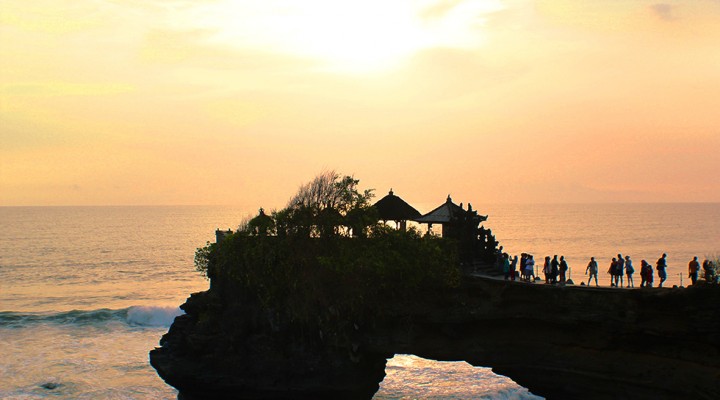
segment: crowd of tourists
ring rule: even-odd
[[[534,282],[540,280],[536,272],[536,263],[532,254],[522,253],[519,258],[516,254],[513,258],[507,253],[501,253],[500,266],[506,280],[519,280],[527,282]],[[618,254],[611,262],[607,272],[610,276],[611,287],[635,288],[634,275],[636,271],[633,261],[629,255]],[[546,284],[557,284],[564,285],[569,283],[568,278],[569,266],[564,256],[555,255],[554,257],[546,256],[541,268],[537,266],[543,277]],[[639,275],[641,280],[639,287],[653,287],[655,272],[657,272],[658,283],[656,287],[662,287],[668,276],[667,254],[664,253],[655,263],[655,267],[643,259],[640,263]],[[694,286],[701,275],[708,282],[716,283],[719,279],[716,262],[706,259],[700,264],[696,255],[688,264],[688,277]],[[587,285],[590,286],[594,279],[595,286],[599,286],[598,279],[599,267],[595,257],[591,257],[584,272],[588,277]]]
[[[502,253],[502,268],[506,280],[515,280],[517,279],[528,282],[536,280],[535,265],[534,255],[523,252],[518,259],[517,255],[511,258],[507,253]],[[560,283],[564,285],[567,281],[567,275],[569,268],[568,264],[564,257],[555,255],[551,261],[549,256],[545,257],[542,271],[545,279],[545,283],[552,284]]]

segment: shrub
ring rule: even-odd
[[[236,232],[217,245],[209,243],[196,251],[195,260],[196,269],[210,278],[223,280],[245,296],[251,296],[269,309],[282,310],[293,320],[310,322],[324,315],[341,315],[359,317],[384,311],[390,303],[405,301],[427,293],[459,285],[460,276],[456,242],[421,235],[417,230],[399,231],[379,223],[370,206],[371,191],[358,192],[358,181],[348,176],[340,179],[338,173],[324,173],[301,189],[285,209],[273,213],[271,217],[262,215],[262,226],[254,219],[248,223],[248,229]]]

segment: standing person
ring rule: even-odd
[[[614,287],[618,285],[616,284],[617,278],[617,260],[616,258],[612,258],[611,264],[607,273],[611,275],[610,279],[611,281],[611,287]]]
[[[641,260],[641,268],[640,272],[641,280],[641,287],[643,287],[647,286],[647,280],[648,282],[647,275],[647,263],[645,260]],[[650,272],[652,273],[652,269]]]
[[[533,276],[534,278],[534,269],[535,263],[533,257],[530,253],[527,257],[526,266],[526,272],[528,276],[528,282]]]
[[[526,252],[521,254],[520,265],[519,269],[520,271],[521,279],[525,281],[526,279],[527,281],[526,268],[527,260],[527,256]]]
[[[628,255],[626,256],[625,257],[625,268],[627,279],[627,286],[628,288],[633,287],[634,289],[633,275],[635,271],[633,267],[632,261],[629,255]]]
[[[700,265],[698,261],[698,257],[696,256],[695,256],[688,266],[688,274],[692,282],[692,285],[695,286],[697,281],[698,276],[698,272],[700,268]]]
[[[646,285],[647,287],[651,287],[653,286],[654,276],[652,265],[647,262],[645,262],[645,264],[647,268],[647,273],[646,278],[647,280]]]
[[[516,254],[512,259],[511,263],[510,264],[510,277],[512,281],[515,281],[516,277],[516,273],[518,261],[518,257]]]
[[[560,271],[560,282],[563,286],[566,282],[566,278],[569,267],[563,255],[560,258],[559,273]]]
[[[554,256],[551,262],[551,270],[550,279],[552,284],[556,284],[558,275],[559,269],[559,262],[557,258],[559,256],[555,255]]]
[[[648,262],[644,260],[642,260],[643,269],[645,272],[645,287],[652,287],[653,277],[652,265]]]
[[[704,276],[705,280],[709,283],[713,283],[714,279],[714,273],[713,266],[711,261],[707,259],[706,258],[703,262],[702,267],[704,272]]]
[[[503,271],[504,267],[504,259],[503,246],[499,246],[497,250],[496,251],[496,266],[499,271]]]
[[[623,276],[625,273],[625,265],[623,256],[619,253],[618,256],[616,267],[617,278],[616,279],[616,286],[620,287],[622,288],[623,286]],[[618,285],[618,279],[619,281],[619,286]]]
[[[551,257],[547,256],[546,255],[543,267],[543,272],[546,284],[549,284],[550,282],[551,273],[550,258]]]
[[[598,265],[594,257],[591,257],[591,259],[586,269],[585,273],[587,276],[589,272],[588,287],[590,283],[594,275],[596,286],[596,287],[600,285],[598,285]]]
[[[662,287],[663,282],[667,279],[667,262],[666,257],[667,257],[666,253],[663,253],[661,257],[662,258],[659,258],[656,264],[656,268],[658,272],[658,276],[660,280],[658,287]]]
[[[510,265],[509,254],[505,253],[503,253],[502,258],[502,268],[504,275],[505,280],[509,280],[510,274]]]

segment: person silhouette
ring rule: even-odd
[[[557,283],[557,281],[559,270],[559,262],[557,258],[559,256],[555,255],[554,256],[550,264],[551,265],[550,282],[553,284]]]
[[[535,278],[534,267],[535,265],[534,256],[530,254],[527,257],[525,269],[529,282],[532,278],[533,282]]]
[[[644,283],[644,287],[652,287],[653,283],[653,269],[651,265],[645,260],[641,260],[641,275],[643,275]]]
[[[618,253],[618,257],[616,267],[616,281],[615,283],[617,287],[623,287],[623,276],[625,273],[625,261],[622,255]]]
[[[696,284],[698,278],[698,274],[700,267],[697,256],[695,256],[692,261],[688,264],[688,274],[692,282],[693,287]]]
[[[702,267],[704,272],[704,276],[705,280],[709,283],[712,283],[714,280],[714,273],[713,264],[710,260],[706,259],[703,262]]]
[[[552,272],[550,262],[550,256],[546,256],[545,259],[543,267],[543,272],[546,284],[549,284],[551,279]]]
[[[611,264],[608,270],[608,274],[610,274],[611,287],[615,287],[616,286],[617,274],[617,259],[613,257],[611,263]]]
[[[661,257],[662,258],[659,258],[656,264],[656,268],[658,272],[658,276],[660,280],[658,287],[662,287],[663,283],[667,278],[667,258],[666,260],[667,254],[663,253]]]
[[[559,270],[560,274],[560,283],[564,285],[566,281],[567,272],[569,268],[568,264],[563,255],[560,258]]]
[[[516,274],[518,262],[518,256],[516,255],[511,259],[510,268],[510,279],[513,281],[517,280],[516,279]]]
[[[634,289],[633,275],[635,271],[633,266],[632,261],[629,255],[628,255],[626,256],[625,257],[625,270],[627,278],[627,286],[628,288],[633,287]]]
[[[585,273],[587,276],[589,272],[588,287],[589,285],[594,276],[596,287],[598,286],[598,265],[594,257],[591,257],[591,259],[586,269]]]

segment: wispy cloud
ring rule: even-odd
[[[93,96],[112,95],[132,92],[136,90],[134,86],[126,84],[112,83],[82,83],[49,81],[43,82],[20,82],[0,85],[0,95],[27,96]]]
[[[443,17],[454,8],[460,4],[464,0],[443,0],[428,7],[423,10],[420,15],[423,20],[435,19]]]

